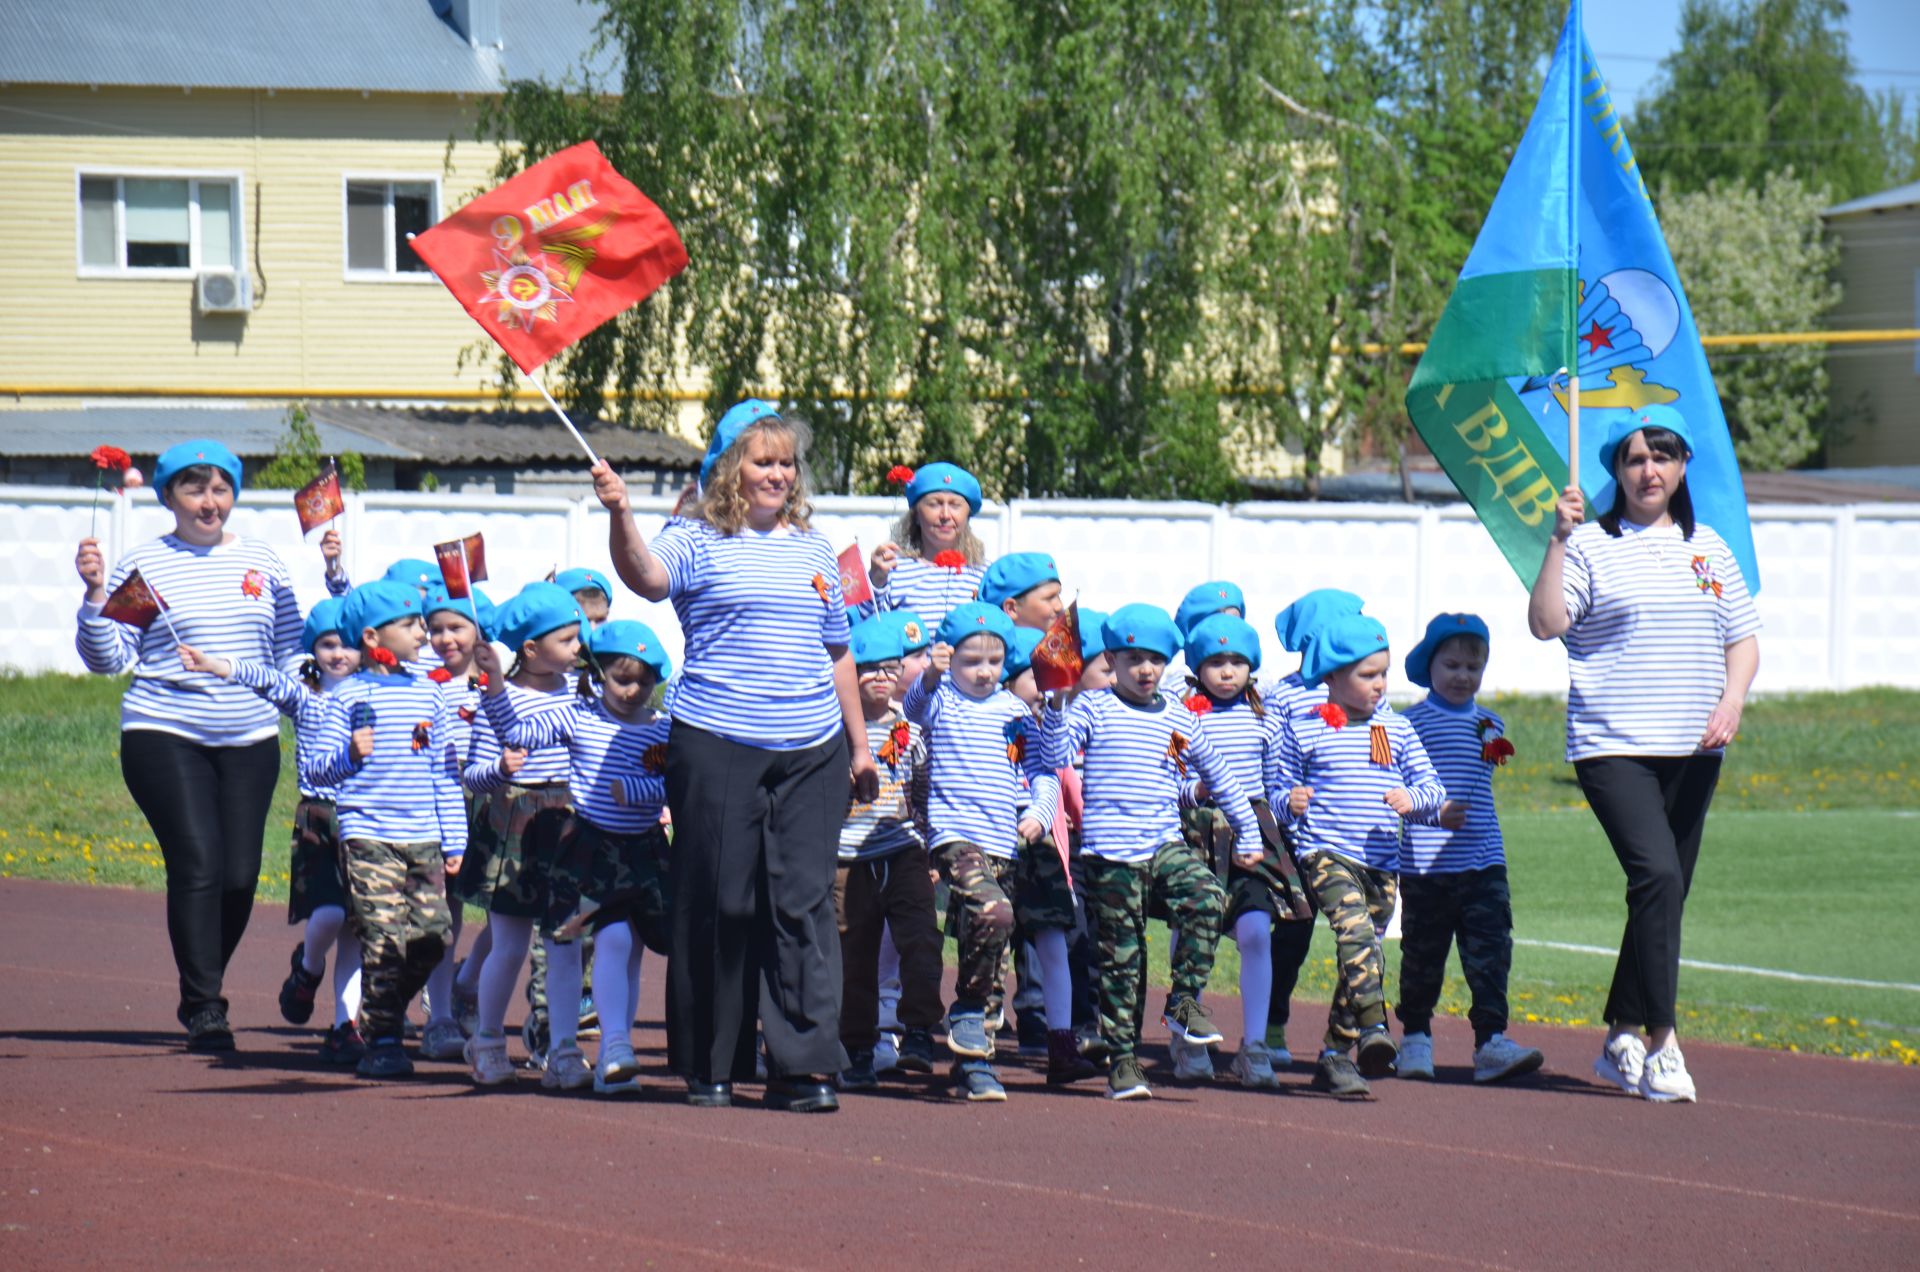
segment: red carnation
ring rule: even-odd
[[[432,669],[428,674],[429,680],[437,684],[444,684],[450,682],[453,674],[443,666]]]
[[[98,469],[110,471],[123,471],[130,465],[130,457],[126,451],[110,445],[100,445],[91,452],[91,459]]]
[[[1515,746],[1504,737],[1495,737],[1483,745],[1483,760],[1495,766],[1502,766],[1516,753]]]
[[[932,559],[934,565],[956,573],[962,572],[966,568],[967,563],[964,553],[950,549],[937,553]]]
[[[904,465],[896,464],[889,469],[886,475],[886,481],[893,485],[905,486],[913,480],[914,470]]]
[[[1213,701],[1209,695],[1204,692],[1196,691],[1185,700],[1185,705],[1193,714],[1202,715],[1210,713],[1213,709]]]
[[[368,657],[375,663],[381,666],[389,668],[397,667],[399,660],[391,651],[383,647],[376,647],[368,652]]]
[[[1348,722],[1348,717],[1342,708],[1337,704],[1329,702],[1320,704],[1312,709],[1312,713],[1320,717],[1329,728],[1338,729],[1345,727]]]

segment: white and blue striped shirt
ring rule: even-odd
[[[924,731],[891,709],[881,719],[866,721],[866,743],[878,769],[879,789],[873,802],[851,804],[839,838],[838,859],[843,862],[881,859],[910,848],[925,851],[925,843],[915,820],[912,790],[929,760]],[[882,751],[888,751],[891,758],[882,758]]]
[[[1030,818],[1039,823],[1050,835],[1060,806],[1061,788],[1057,770],[1047,764],[1039,719],[1029,710],[1025,717],[1007,725],[1008,754],[1014,768],[1016,780],[1016,820]]]
[[[933,691],[926,690],[923,678],[915,677],[902,703],[903,714],[925,732],[929,757],[928,815],[934,847],[965,840],[995,858],[1017,858],[1019,845],[1017,825],[1022,793],[1009,750],[1015,725],[1028,719],[1030,709],[1010,692],[1001,688],[985,699],[972,699],[943,678]]]
[[[499,765],[503,752],[501,737],[489,712],[482,710],[468,721],[472,736],[466,754],[462,776],[465,789],[483,793],[498,790],[508,785],[533,786],[566,784],[571,766],[566,747],[553,745],[529,749],[523,766],[510,778],[502,773]],[[513,716],[524,722],[542,713],[568,710],[577,698],[571,686],[548,691],[507,683],[504,694],[513,697]],[[482,694],[466,699],[472,709],[479,709]]]
[[[415,667],[389,674],[362,672],[345,680],[327,696],[327,711],[311,762],[303,755],[300,779],[317,787],[334,786],[340,839],[363,838],[394,842],[438,842],[444,856],[465,852],[468,827],[460,783],[460,758],[448,723],[452,713],[438,686]],[[355,723],[370,712],[375,748],[366,760],[355,763],[349,749]]]
[[[337,797],[333,788],[314,784],[306,776],[309,767],[318,767],[324,764],[317,751],[327,712],[327,698],[324,690],[311,690],[301,680],[266,665],[245,659],[232,659],[232,682],[248,687],[293,721],[296,742],[297,782],[300,795],[305,799],[331,801]]]
[[[1504,721],[1495,713],[1473,702],[1458,707],[1433,692],[1402,714],[1416,730],[1446,792],[1445,800],[1467,804],[1466,822],[1459,831],[1440,828],[1437,810],[1408,820],[1401,864],[1403,873],[1418,875],[1465,872],[1505,865],[1502,833],[1495,805],[1492,775],[1495,766],[1484,758],[1486,744],[1504,735]]]
[[[1329,700],[1324,682],[1311,687],[1306,686],[1301,672],[1297,669],[1261,688],[1264,705],[1283,722],[1299,713]]]
[[[289,669],[302,657],[303,620],[286,566],[265,542],[243,537],[211,547],[192,546],[170,534],[133,548],[114,568],[106,584],[109,595],[137,568],[168,609],[144,631],[100,616],[101,607],[83,602],[78,613],[77,651],[89,672],[111,675],[134,673],[121,706],[121,728],[166,732],[210,747],[247,745],[278,736],[278,715],[273,706],[246,687],[206,673],[186,672],[176,649],[182,641],[207,654]]]
[[[704,521],[681,520],[669,524],[651,546],[669,576],[671,600],[686,640],[679,687],[672,699],[672,718],[741,745],[773,750],[794,750],[818,745],[845,728],[827,646],[845,647],[851,630],[839,584],[839,568],[829,541],[818,532],[782,528],[764,533],[747,530],[726,536]]]
[[[1726,685],[1725,648],[1758,632],[1761,624],[1735,557],[1712,528],[1698,524],[1689,543],[1677,526],[1638,527],[1622,520],[1620,537],[1611,537],[1597,521],[1578,526],[1567,542],[1563,584],[1570,626],[1565,638],[1570,667],[1567,736],[1568,761],[1615,755],[1686,756],[1700,751],[1700,739]]]
[[[484,710],[494,730],[509,743],[537,752],[563,746],[569,759],[568,785],[574,811],[600,829],[615,834],[642,834],[657,825],[666,800],[664,777],[665,755],[670,723],[667,717],[650,711],[642,722],[624,722],[608,713],[601,702],[576,699],[568,708],[540,710],[523,718],[518,713],[519,700],[510,692],[483,696]],[[614,799],[613,784],[619,783],[624,802]]]
[[[949,612],[960,605],[976,599],[986,566],[969,564],[958,571],[932,564],[931,560],[902,555],[883,586],[874,589],[874,599],[857,607],[858,615],[864,619],[882,611],[905,609],[920,617],[930,636],[937,631]]]
[[[1180,797],[1189,766],[1207,783],[1212,801],[1226,813],[1241,843],[1259,844],[1260,835],[1247,794],[1212,744],[1206,722],[1168,692],[1158,693],[1151,704],[1133,705],[1110,689],[1080,694],[1063,713],[1049,703],[1042,728],[1047,762],[1058,770],[1080,752],[1084,807],[1080,853],[1116,862],[1148,862],[1162,845],[1181,842]]]
[[[1435,813],[1447,796],[1417,733],[1405,717],[1378,710],[1367,721],[1351,721],[1337,730],[1311,710],[1290,717],[1273,752],[1266,779],[1269,803],[1281,825],[1291,830],[1295,856],[1301,858],[1320,852],[1386,872],[1399,870],[1403,820],[1383,799],[1390,790],[1404,787],[1412,798],[1414,817]],[[1385,728],[1392,762],[1385,765],[1372,763],[1371,732],[1374,726]],[[1295,817],[1288,801],[1293,787],[1311,786],[1313,793],[1307,813]]]
[[[1271,705],[1263,701],[1264,715],[1256,714],[1243,693],[1226,706],[1215,702],[1201,718],[1208,737],[1220,759],[1249,798],[1264,798],[1263,777],[1269,753],[1283,724],[1283,715]],[[1200,801],[1197,796],[1199,781],[1196,776],[1182,785],[1182,806],[1191,808]],[[1212,803],[1211,792],[1206,802]]]

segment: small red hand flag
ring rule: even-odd
[[[294,494],[294,503],[304,536],[322,524],[339,516],[345,511],[336,466],[329,460],[319,475]]]
[[[164,602],[136,568],[116,587],[102,607],[101,616],[145,631],[160,616],[165,607]]]
[[[1071,689],[1078,684],[1084,669],[1076,601],[1052,622],[1030,659],[1036,686],[1042,693]]]
[[[839,555],[838,563],[844,602],[849,607],[870,601],[873,594],[864,559],[857,540]]]
[[[436,544],[434,549],[448,596],[455,599],[470,598],[472,584],[487,580],[487,573],[483,535],[477,532],[461,539]]]

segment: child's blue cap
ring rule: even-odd
[[[302,636],[302,647],[310,656],[320,638],[330,634],[341,634],[341,614],[344,604],[344,598],[328,598],[315,605],[307,615]]]
[[[603,573],[587,568],[572,568],[557,573],[554,582],[571,594],[585,590],[598,589],[610,604],[614,596],[611,583]]]
[[[1189,591],[1183,599],[1174,616],[1175,623],[1184,640],[1198,622],[1209,616],[1230,609],[1238,610],[1243,617],[1246,609],[1243,591],[1232,582],[1221,580],[1201,584]]]
[[[210,465],[222,471],[228,478],[237,497],[242,487],[242,462],[226,445],[211,439],[193,439],[176,444],[158,456],[153,473],[152,484],[160,501],[165,504],[168,484],[183,470],[200,465]]]
[[[527,584],[520,592],[499,607],[496,614],[499,641],[517,652],[524,644],[565,626],[584,622],[577,603],[568,591],[554,583],[541,581]]]
[[[882,611],[874,616],[876,620],[888,623],[895,627],[899,633],[903,655],[915,653],[928,648],[933,642],[935,632],[915,612],[905,609]]]
[[[1431,688],[1430,661],[1442,643],[1455,636],[1473,636],[1490,644],[1489,631],[1483,620],[1476,615],[1467,613],[1442,613],[1431,620],[1421,641],[1410,651],[1405,660],[1405,673],[1410,682],[1423,688]]]
[[[1301,675],[1307,687],[1320,683],[1328,673],[1387,650],[1388,638],[1383,626],[1376,620],[1359,613],[1351,613],[1334,617],[1322,624],[1307,640],[1302,659]]]
[[[1612,477],[1619,445],[1635,433],[1648,428],[1666,429],[1679,437],[1689,458],[1695,453],[1695,447],[1690,428],[1679,411],[1670,405],[1650,404],[1633,410],[1619,411],[1607,434],[1600,451],[1600,458],[1607,475]]]
[[[1185,659],[1189,668],[1196,673],[1208,657],[1224,654],[1238,656],[1247,660],[1252,671],[1257,672],[1261,664],[1261,648],[1257,631],[1242,618],[1223,613],[1206,616],[1188,632],[1184,648]]]
[[[481,639],[491,641],[497,636],[497,606],[477,587],[471,587],[471,607],[467,598],[452,598],[443,585],[430,590],[423,608],[423,616],[430,618],[437,612],[451,612],[472,622],[477,614]]]
[[[615,620],[604,624],[593,632],[589,640],[589,648],[594,657],[601,660],[618,657],[633,658],[652,668],[658,681],[664,682],[670,678],[672,667],[671,661],[657,634],[645,624],[634,620]]]
[[[956,647],[966,638],[977,635],[994,635],[1011,651],[1014,638],[1014,625],[1010,617],[998,607],[976,600],[958,606],[949,612],[939,631],[938,638],[941,643]]]
[[[389,567],[382,576],[383,580],[403,583],[430,590],[443,584],[444,580],[437,563],[420,559],[401,559]]]
[[[903,624],[890,620],[890,615],[901,611],[890,611],[863,620],[853,626],[849,638],[849,647],[856,666],[870,665],[899,660],[906,655]]]
[[[971,514],[978,515],[982,504],[982,494],[979,482],[972,474],[952,463],[937,462],[919,467],[906,487],[906,496],[910,507],[927,495],[942,491],[959,495],[967,501]]]
[[[749,426],[757,420],[778,415],[776,408],[763,400],[747,399],[731,407],[722,416],[717,424],[700,467],[700,482],[704,486],[720,456],[732,446]]]
[[[1180,634],[1172,619],[1164,610],[1150,604],[1136,603],[1123,606],[1107,618],[1105,625],[1104,647],[1108,652],[1130,649],[1146,650],[1171,659],[1181,646]]]
[[[365,629],[379,627],[393,621],[410,617],[421,617],[423,602],[418,589],[403,583],[382,579],[355,587],[344,599],[339,617],[339,627],[344,642],[356,648],[360,647]]]
[[[1299,654],[1318,628],[1332,619],[1360,613],[1364,603],[1356,594],[1336,589],[1316,589],[1301,596],[1276,617],[1275,628],[1283,649]]]
[[[1002,684],[1006,683],[1031,668],[1033,655],[1046,635],[1044,631],[1026,627],[1015,627],[1013,634],[1013,642],[1008,648],[1002,676]]]
[[[1049,554],[1024,552],[1008,554],[993,562],[984,573],[978,592],[978,600],[997,606],[1006,600],[1014,599],[1047,582],[1059,582],[1059,574],[1054,560]]]
[[[1077,618],[1083,664],[1090,662],[1105,651],[1105,625],[1109,616],[1104,612],[1082,606],[1077,611]]]

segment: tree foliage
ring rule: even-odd
[[[278,443],[274,458],[249,478],[249,485],[263,489],[299,489],[317,476],[325,459],[332,458],[337,464],[344,487],[358,491],[366,488],[364,458],[356,452],[345,452],[331,456],[322,450],[318,432],[304,403],[296,403],[287,408],[286,429]]]

